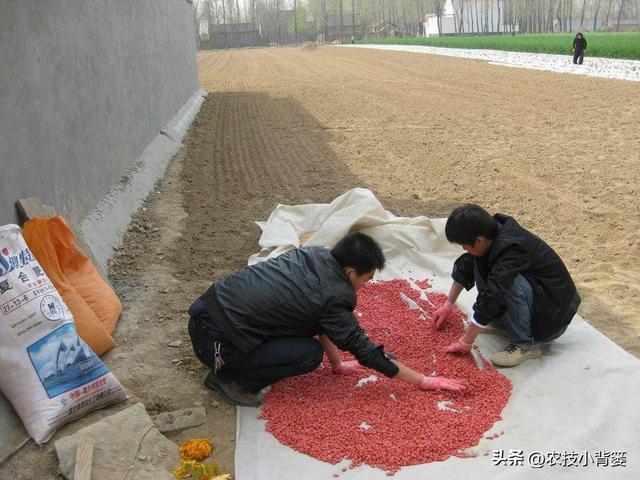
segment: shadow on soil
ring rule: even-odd
[[[185,187],[184,208],[189,214],[180,244],[176,267],[181,279],[188,282],[195,277],[212,280],[244,266],[249,255],[257,251],[260,232],[254,221],[267,219],[271,211],[279,204],[325,203],[355,187],[373,188],[365,183],[347,167],[346,163],[338,157],[332,147],[336,142],[334,135],[297,101],[286,98],[274,98],[261,93],[211,92],[189,134],[185,165],[181,178]],[[378,196],[384,207],[399,215],[445,216],[455,205],[438,202]]]

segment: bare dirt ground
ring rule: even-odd
[[[233,473],[235,411],[202,386],[206,371],[192,354],[186,329],[188,304],[217,278],[244,266],[249,255],[256,251],[260,231],[253,221],[265,218],[278,203],[326,202],[358,185],[372,189],[388,209],[399,215],[445,216],[458,204],[470,201],[513,216],[552,245],[564,259],[584,297],[580,314],[629,352],[640,356],[640,271],[636,265],[640,249],[640,218],[636,204],[640,182],[640,89],[634,83],[497,67],[478,61],[404,53],[322,47],[317,49],[283,48],[200,53],[199,58],[201,86],[211,92],[167,174],[133,220],[122,248],[115,253],[110,277],[126,309],[116,331],[117,347],[104,359],[132,395],[132,401],[142,401],[151,413],[203,404],[210,418],[204,426],[169,436],[178,443],[190,437],[206,436],[216,444],[215,457],[226,471]],[[42,449],[30,444],[0,467],[0,478],[55,478],[57,467],[52,441]],[[178,348],[166,346],[175,339],[183,342]],[[58,435],[79,428],[77,421]]]
[[[368,186],[394,214],[445,216],[460,202],[477,202],[492,212],[507,212],[551,244],[562,256],[584,297],[581,312],[588,321],[630,352],[640,355],[640,271],[636,263],[640,248],[640,216],[637,211],[640,180],[640,89],[636,83],[499,67],[479,61],[406,53],[324,47],[313,51],[300,48],[201,53],[199,57],[201,87],[213,92],[199,121],[210,118],[213,142],[198,173],[211,169],[217,191],[227,168],[238,191],[234,203],[247,202],[242,208],[249,230],[252,219],[267,217],[259,211],[274,202],[325,201],[353,186]],[[209,241],[206,231],[218,219],[200,231],[203,243]],[[195,218],[207,215],[206,207]],[[247,251],[256,250],[252,242]]]

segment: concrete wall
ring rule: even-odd
[[[192,5],[184,0],[0,0],[0,224],[17,222],[14,202],[21,197],[37,196],[77,225],[97,204],[198,88]]]

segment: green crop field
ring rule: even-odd
[[[357,43],[382,44],[418,45],[441,47],[475,49],[487,49],[558,54],[571,54],[574,34],[526,34],[513,36],[507,35],[424,37],[393,38],[380,40],[362,40]],[[640,59],[640,32],[632,32],[628,33],[584,33],[588,43],[586,56],[633,59]]]

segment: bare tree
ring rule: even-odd
[[[202,16],[202,12],[200,11],[199,4],[196,2],[193,7],[193,17],[195,30],[196,40],[196,45],[200,45],[199,44],[201,37],[200,24],[200,20]]]
[[[597,30],[597,21],[599,12],[602,5],[602,0],[595,0],[594,7],[593,26],[592,30],[595,31]]]
[[[605,26],[607,26],[608,28],[610,14],[612,5],[613,4],[613,0],[608,0],[608,4],[606,16],[605,21]]]
[[[615,31],[618,32],[619,30],[621,18],[625,3],[625,0],[619,0],[619,9],[618,16],[617,20],[616,27]]]
[[[355,39],[356,34],[355,25],[355,13],[354,0],[351,0],[351,6],[352,26],[352,35]]]
[[[582,5],[580,21],[580,27],[581,29],[584,25],[584,21],[586,9],[589,3],[589,0],[583,0]]]
[[[297,0],[294,0],[293,6],[294,12],[294,32],[295,42],[297,45],[298,41],[298,27],[297,22],[298,24],[297,13]]]
[[[458,23],[457,33],[464,33],[464,11],[465,13],[464,6],[465,2],[462,0],[459,5],[460,9],[460,13]],[[454,14],[457,10],[454,3]]]
[[[339,42],[342,43],[343,39],[344,26],[343,19],[343,0],[339,0]]]
[[[559,0],[557,4],[556,12],[555,15],[559,25],[560,31],[564,31],[565,30],[564,23],[564,16],[562,15],[563,11],[563,1]]]

